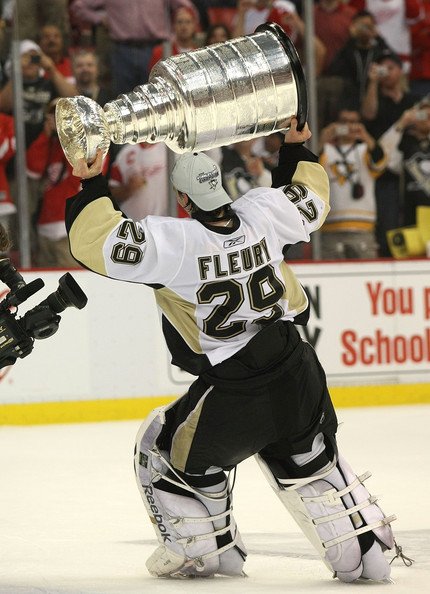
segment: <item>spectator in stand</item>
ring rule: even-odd
[[[412,55],[411,70],[409,75],[411,91],[422,97],[430,93],[430,0],[422,0],[422,19],[410,26],[412,50]]]
[[[220,166],[223,178],[223,186],[232,200],[235,200],[243,195],[252,188],[259,187],[271,187],[271,172],[266,168],[262,159],[254,154],[253,149],[255,140],[237,142],[221,149],[221,162]]]
[[[111,87],[111,41],[105,18],[101,19],[97,25],[82,19],[73,8],[73,0],[70,0],[69,9],[69,17],[71,32],[71,42],[70,44],[72,57],[75,52],[81,49],[93,50],[97,56],[98,60],[99,80],[106,87]],[[104,15],[104,0],[100,0],[101,9]]]
[[[399,56],[389,50],[384,50],[368,69],[368,83],[361,107],[361,112],[368,128],[375,137],[379,137],[384,132],[398,119],[404,111],[408,109],[418,101],[419,97],[407,90],[407,80],[402,68],[402,62]]]
[[[402,63],[399,57],[389,51],[385,51],[379,57],[376,63],[372,63],[369,68],[367,89],[362,102],[361,113],[367,128],[372,135],[378,139],[409,109],[418,101],[419,97],[406,90],[406,80],[402,68]],[[398,172],[388,166],[386,170],[376,181],[375,189],[377,208],[377,216],[376,235],[381,257],[387,257],[391,256],[385,233],[390,229],[396,228],[401,224],[402,216],[400,178]]]
[[[190,0],[128,0],[126,4],[121,0],[73,0],[70,9],[76,18],[94,25],[105,24],[110,32],[111,44],[112,76],[112,89],[114,96],[131,91],[137,86],[147,82],[150,70],[149,65],[153,48],[164,41],[170,39],[170,20],[167,13],[170,8],[171,13],[182,6],[195,10],[194,6]]]
[[[229,29],[223,24],[213,24],[209,26],[206,33],[205,46],[217,43],[222,43],[230,39],[231,35]]]
[[[337,120],[323,129],[320,135],[320,163],[325,169],[329,178],[331,202],[331,209],[321,230],[321,254],[324,259],[366,258],[376,258],[378,254],[374,231],[376,216],[376,206],[374,186],[375,178],[383,172],[387,159],[382,148],[368,132],[360,120],[359,112],[349,107],[340,109]]]
[[[330,75],[342,77],[345,83],[343,96],[349,101],[356,100],[356,110],[360,110],[361,102],[366,89],[370,64],[376,61],[383,52],[390,49],[385,41],[378,33],[374,16],[369,11],[360,11],[353,16],[349,32],[349,39],[335,56],[327,72]]]
[[[42,52],[39,46],[31,40],[25,40],[20,42],[20,48],[23,84],[23,116],[25,124],[26,147],[39,135],[43,128],[46,109],[53,98],[60,96],[64,97],[76,95],[76,87],[70,84],[57,69],[52,59]],[[0,111],[12,114],[13,110],[13,87],[11,78],[0,91]],[[11,64],[5,66],[10,75],[11,69]],[[50,75],[48,80],[43,76],[46,72]]]
[[[409,73],[411,65],[411,42],[409,26],[418,22],[422,17],[421,8],[422,0],[349,0],[350,5],[354,7],[358,10],[367,10],[374,16],[378,30],[389,46],[395,49],[402,61],[404,72]]]
[[[49,105],[46,114],[43,129],[37,138],[32,142],[27,151],[27,165],[29,177],[43,181],[43,193],[38,211],[37,228],[38,243],[36,258],[37,265],[44,267],[56,267],[65,268],[76,267],[76,262],[70,254],[64,219],[66,199],[80,188],[80,180],[72,175],[72,168],[65,156],[58,138],[55,120],[55,107],[58,99],[54,99]]]
[[[195,11],[188,8],[179,8],[172,14],[172,22],[173,36],[171,50],[171,55],[175,55],[189,51],[196,48],[195,40],[195,36],[197,29],[197,23]],[[148,69],[151,71],[154,65],[163,58],[163,53],[164,49],[163,44],[156,45],[152,51]]]
[[[16,212],[16,208],[13,202],[10,191],[9,182],[7,178],[6,169],[7,164],[15,152],[14,118],[1,112],[0,115],[0,223],[8,230],[10,218]]]
[[[235,25],[233,29],[233,37],[237,37],[253,33],[258,25],[262,24],[269,21],[279,24],[291,39],[300,54],[303,54],[305,27],[304,23],[297,12],[295,4],[288,0],[238,0],[237,7],[237,15]],[[324,64],[326,49],[318,37],[314,37],[313,41],[315,50],[315,67],[317,75],[321,72]],[[303,55],[301,57],[303,61]]]
[[[335,56],[346,43],[349,37],[349,30],[356,10],[341,0],[321,0],[314,6],[315,33],[324,45],[326,50],[325,59],[321,74],[317,79],[318,102],[318,116],[319,130],[335,119],[338,109],[339,98],[344,94],[344,78],[337,76],[331,76],[327,74],[330,66]]]
[[[161,143],[154,144],[140,143],[133,145],[124,145],[119,151],[111,168],[109,184],[113,196],[126,216],[137,221],[149,215],[157,215],[162,216],[168,214],[168,195],[169,197],[167,162],[167,147]]]
[[[72,63],[65,46],[65,41],[60,28],[54,24],[46,24],[41,29],[38,38],[39,45],[43,53],[49,57],[53,62],[56,68],[70,84],[74,84],[75,82],[72,69]],[[45,73],[48,78],[50,73]]]
[[[349,37],[349,29],[351,25],[353,16],[357,11],[342,0],[320,0],[314,7],[315,34],[325,46],[326,50],[324,65],[322,69],[322,75],[326,72],[338,51],[345,45]]]
[[[63,96],[71,96],[76,94],[76,87],[70,84],[56,68],[52,59],[42,52],[40,48],[33,40],[22,40],[20,44],[21,63],[23,86],[23,115],[26,147],[28,148],[41,132],[43,128],[45,115],[48,104],[56,97]],[[0,110],[12,115],[14,106],[13,85],[12,80],[10,78],[0,91]],[[36,211],[40,192],[39,183],[29,179],[29,214],[32,219]],[[8,175],[13,188],[14,176],[13,160],[11,159],[8,166]],[[11,64],[10,59],[6,66],[6,71],[10,77],[11,71]],[[49,80],[44,76],[47,71],[50,76]],[[31,241],[34,243],[34,233]]]
[[[99,64],[97,55],[92,50],[82,49],[74,53],[72,61],[73,73],[76,81],[77,93],[92,99],[102,106],[112,98],[110,90],[99,85]]]
[[[403,226],[416,225],[416,207],[421,206],[430,206],[430,178],[429,174],[430,154],[430,99],[425,98],[411,109],[405,111],[397,122],[381,137],[380,141],[390,157],[390,167],[399,173],[401,178],[404,204]]]
[[[70,34],[70,25],[68,11],[69,0],[9,0],[10,4],[16,4],[18,13],[19,33],[21,39],[37,39],[40,29],[47,23],[55,23],[59,28],[68,41]]]

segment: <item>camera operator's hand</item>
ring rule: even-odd
[[[78,177],[82,179],[88,179],[94,177],[98,175],[102,172],[103,164],[103,151],[98,148],[97,153],[95,160],[91,163],[87,163],[84,159],[80,159],[74,167],[72,172],[74,176]]]

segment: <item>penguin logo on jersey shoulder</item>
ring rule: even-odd
[[[245,241],[245,236],[243,235],[241,236],[229,239],[225,241],[224,240],[223,247],[226,248],[230,248],[244,243]]]

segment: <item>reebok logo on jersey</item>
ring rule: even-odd
[[[245,235],[226,240],[223,244],[224,249],[225,248],[228,248],[236,246],[244,243],[245,241]]]

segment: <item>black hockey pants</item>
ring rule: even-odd
[[[211,465],[228,470],[253,454],[260,453],[278,478],[308,476],[322,467],[330,459],[326,457],[334,447],[337,419],[327,388],[325,374],[313,348],[302,340],[294,324],[290,322],[278,322],[263,329],[238,353],[199,377],[190,387],[188,392],[166,412],[166,425],[158,445],[170,452],[171,462],[177,470],[191,474],[203,474]],[[320,431],[324,434],[329,451],[304,467],[296,466],[290,456],[310,451],[315,437]]]

